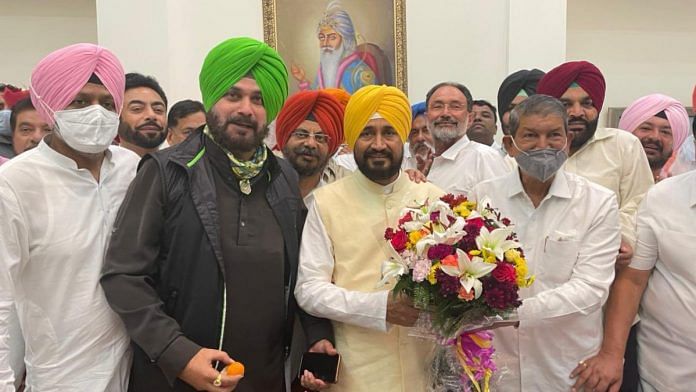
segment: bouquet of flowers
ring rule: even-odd
[[[387,229],[384,236],[394,250],[393,257],[383,263],[381,285],[398,278],[393,291],[394,295],[405,294],[412,299],[416,308],[423,309],[430,319],[427,323],[428,330],[435,336],[440,344],[455,353],[456,363],[464,373],[456,380],[459,390],[489,391],[491,378],[497,369],[493,360],[492,333],[486,331],[471,333],[466,332],[490,325],[497,320],[508,320],[514,317],[515,309],[521,305],[518,289],[532,285],[534,278],[529,276],[523,252],[508,219],[503,217],[484,200],[477,204],[464,197],[448,194],[435,201],[404,209],[396,227]]]

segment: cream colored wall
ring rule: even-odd
[[[663,0],[658,2],[650,0],[568,0],[567,37],[567,59],[587,59],[596,64],[602,71],[607,82],[607,94],[604,107],[624,107],[643,95],[658,92],[674,97],[687,106],[691,106],[691,93],[696,82],[696,0]]]
[[[452,80],[461,82],[468,86],[476,97],[487,99],[495,103],[498,87],[503,78],[519,66],[540,67],[561,62],[565,54],[565,0],[525,0],[526,7],[521,7],[516,0],[440,0],[434,1],[406,0],[406,13],[409,98],[415,102],[423,100],[429,88],[440,81]],[[97,0],[99,42],[115,51],[129,70],[156,75],[173,101],[185,98],[199,98],[197,76],[206,52],[216,43],[228,37],[243,35],[263,39],[262,9],[260,0],[238,0],[222,2],[198,2],[194,8],[188,2],[157,0],[142,2],[138,0]],[[535,50],[534,40],[542,40],[545,50]],[[524,23],[507,24],[510,19],[522,19]],[[162,18],[154,18],[156,14],[166,15]],[[124,27],[124,19],[131,29]],[[137,7],[138,13],[131,12]],[[546,12],[536,12],[541,8]]]
[[[1,78],[26,83],[32,68],[39,59],[52,50],[76,41],[98,42],[114,51],[128,70],[156,76],[173,102],[186,98],[200,98],[197,84],[198,74],[205,55],[212,46],[228,37],[243,35],[263,39],[262,0],[204,1],[193,3],[182,0],[22,0],[0,0],[0,22],[14,16],[14,31],[26,31],[27,26],[51,26],[46,34],[36,32],[34,42],[28,43],[30,35],[14,33],[18,43],[5,51],[20,59],[15,64],[0,63]],[[470,88],[475,97],[489,100],[495,104],[498,86],[506,75],[522,67],[536,67],[547,68],[562,61],[565,55],[565,0],[493,0],[489,1],[467,0],[404,0],[406,5],[408,93],[413,102],[421,101],[431,86],[441,81],[452,80],[462,82]]]
[[[94,0],[0,0],[0,59],[0,82],[11,83],[26,88],[29,84],[31,71],[37,62],[51,51],[70,44],[81,42],[97,43],[96,8]]]

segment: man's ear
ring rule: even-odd
[[[508,154],[509,156],[514,157],[519,152],[517,148],[514,146],[513,141],[513,137],[510,135],[504,135],[502,139],[503,146]]]
[[[569,156],[570,147],[575,136],[576,135],[572,132],[568,132],[566,129],[566,139],[567,137],[566,146],[564,150]]]

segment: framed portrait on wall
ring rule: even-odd
[[[289,73],[290,93],[307,89],[330,88],[342,88],[351,94],[361,87],[372,84],[393,85],[407,92],[406,59],[405,7],[404,0],[263,0],[264,41],[277,50],[285,61]]]

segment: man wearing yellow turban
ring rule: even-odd
[[[342,369],[339,382],[330,390],[355,392],[372,391],[400,392],[425,390],[425,360],[430,348],[428,343],[409,336],[407,327],[414,325],[419,312],[401,299],[394,299],[390,294],[391,286],[378,290],[374,287],[381,278],[381,263],[390,257],[389,245],[383,239],[384,229],[396,224],[402,209],[410,202],[438,198],[444,193],[431,183],[413,183],[400,169],[403,156],[403,144],[411,127],[411,108],[405,95],[393,86],[365,86],[351,96],[345,110],[344,129],[346,142],[352,147],[358,170],[344,178],[314,191],[302,237],[300,265],[295,293],[299,305],[311,315],[332,319],[336,337],[336,349],[342,354]],[[303,377],[303,382],[314,381],[312,377]]]
[[[280,391],[285,389],[284,363],[291,341],[295,315],[299,316],[310,346],[302,349],[333,353],[331,323],[307,315],[298,309],[293,295],[304,207],[299,191],[297,174],[286,161],[276,158],[263,144],[268,122],[275,118],[287,96],[287,70],[277,52],[262,42],[248,38],[233,38],[220,43],[207,55],[200,74],[200,86],[207,117],[207,125],[196,135],[171,148],[145,156],[119,213],[108,252],[101,283],[111,306],[121,317],[134,344],[134,356],[129,391],[232,391]],[[227,375],[220,370],[232,360],[243,362],[246,369],[244,377]]]

